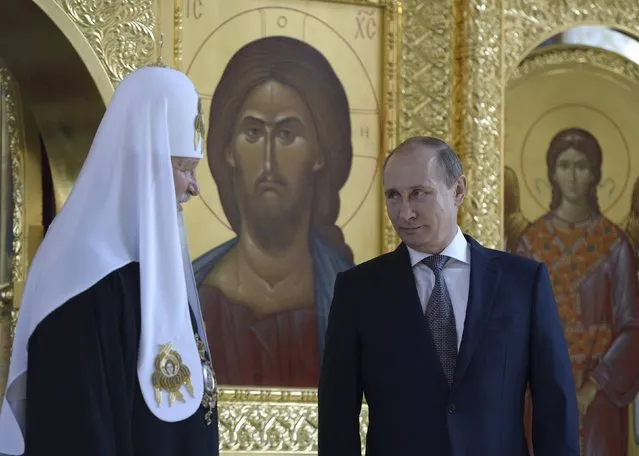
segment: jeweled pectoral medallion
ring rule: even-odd
[[[176,399],[185,403],[185,398],[180,390],[183,385],[189,394],[194,398],[194,390],[190,380],[191,374],[189,368],[183,363],[182,358],[179,353],[172,349],[172,344],[168,343],[160,346],[160,353],[156,356],[154,364],[155,370],[152,376],[152,383],[154,387],[155,397],[158,406],[161,406],[162,398],[162,392],[166,392],[169,394],[168,401],[171,407]]]
[[[204,392],[201,404],[207,410],[205,414],[205,420],[208,426],[212,424],[213,413],[217,405],[217,384],[212,364],[208,359],[206,355],[206,350],[204,342],[200,339],[198,334],[195,334],[195,338],[202,363],[203,376],[204,382]]]
[[[211,366],[206,362],[203,366],[204,388],[206,392],[214,392],[216,388],[216,381]]]

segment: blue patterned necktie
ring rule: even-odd
[[[423,263],[431,269],[435,276],[435,284],[428,302],[425,313],[433,339],[436,350],[443,368],[444,373],[450,386],[452,384],[457,358],[457,335],[455,319],[451,299],[445,282],[442,276],[442,272],[449,258],[444,255],[433,255],[424,259]]]

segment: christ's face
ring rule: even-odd
[[[283,222],[291,222],[300,212],[309,211],[313,193],[315,173],[324,167],[324,160],[319,147],[315,125],[308,107],[298,92],[289,86],[270,80],[254,88],[248,95],[238,115],[234,128],[233,140],[226,152],[227,161],[233,169],[235,180],[235,190],[243,216],[266,227]]]

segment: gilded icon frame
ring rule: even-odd
[[[220,447],[223,455],[256,454],[264,452],[282,454],[314,454],[317,450],[317,393],[316,389],[268,388],[257,387],[247,388],[237,388],[219,387],[218,400]],[[393,0],[313,0],[318,2],[360,5],[382,9],[383,59],[383,70],[381,104],[382,108],[382,135],[381,148],[385,155],[398,143],[401,107],[401,64],[402,4]],[[173,38],[172,67],[182,70],[182,58],[183,6],[181,1],[175,1],[173,9]],[[379,251],[384,251],[396,245],[395,235],[384,212],[381,222],[382,241]],[[364,405],[360,419],[362,442],[366,433],[368,418],[367,410]]]
[[[591,67],[595,67],[625,78],[636,83],[639,77],[637,65],[625,57],[612,51],[585,45],[553,45],[536,52],[539,45],[549,38],[575,27],[586,26],[599,26],[620,31],[639,41],[639,12],[629,3],[616,0],[609,0],[596,5],[580,0],[562,4],[548,0],[537,0],[530,3],[510,1],[516,8],[506,8],[504,14],[504,27],[502,47],[503,59],[501,68],[502,76],[501,97],[502,115],[499,133],[502,144],[500,156],[501,164],[498,168],[500,174],[494,177],[503,182],[505,155],[504,140],[507,133],[503,115],[507,101],[506,93],[510,83],[514,83],[543,68],[552,68],[556,63],[580,65],[586,63]],[[639,454],[639,395],[628,406],[628,455]],[[494,207],[494,214],[502,221],[500,237],[494,235],[489,239],[499,248],[504,248],[507,237],[505,231],[505,208],[503,204],[504,188],[502,183],[501,201],[499,205]],[[628,217],[618,225],[624,229]]]
[[[559,2],[555,0],[492,0],[471,0],[464,3],[466,13],[455,33],[462,38],[456,52],[464,56],[457,68],[461,80],[454,109],[457,114],[458,149],[469,177],[470,191],[461,212],[460,223],[463,229],[488,247],[502,249],[505,237],[503,231],[503,161],[505,130],[504,113],[506,87],[515,70],[528,54],[545,40],[569,28],[582,25],[598,25],[620,29],[639,38],[639,14],[631,3],[623,0],[609,0],[595,4],[586,0]]]

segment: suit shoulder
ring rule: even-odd
[[[535,275],[540,267],[544,264],[536,260],[518,255],[513,253],[490,249],[486,249],[494,260],[498,261],[501,268],[511,271],[513,274],[517,275],[526,274]]]
[[[338,274],[343,278],[347,280],[370,279],[371,275],[376,275],[388,267],[391,259],[394,252],[389,252],[368,260]]]

